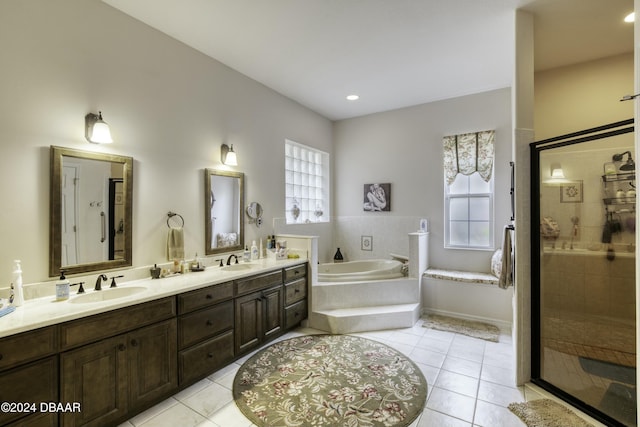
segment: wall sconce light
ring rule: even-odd
[[[221,160],[223,164],[231,166],[237,166],[237,158],[236,153],[233,149],[233,145],[229,146],[226,144],[222,144],[221,149]]]
[[[631,151],[627,151],[622,153],[613,155],[612,160],[615,162],[621,162],[623,159],[623,157],[626,153],[628,156],[627,162],[619,167],[620,172],[621,171],[634,171],[635,169],[635,163],[632,158]]]
[[[97,115],[90,113],[85,116],[85,137],[89,142],[98,144],[111,143],[113,142],[110,132],[109,126],[102,118],[101,112]]]
[[[563,179],[565,178],[563,170],[560,163],[552,163],[550,169],[551,175],[551,179]]]

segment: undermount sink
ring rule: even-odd
[[[230,264],[232,265],[223,266],[220,270],[227,271],[242,271],[249,270],[254,267],[253,265],[249,264]]]
[[[70,299],[70,302],[80,304],[107,301],[127,297],[147,290],[147,287],[133,286],[134,287],[111,288],[99,291],[94,291],[90,293],[78,295]]]

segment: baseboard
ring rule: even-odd
[[[424,308],[423,307],[422,314],[433,314],[446,316],[458,318],[467,320],[485,322],[497,326],[500,330],[502,334],[506,334],[511,335],[512,331],[512,323],[501,320],[479,316],[470,315],[462,313],[452,312],[443,310]]]

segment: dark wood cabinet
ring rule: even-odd
[[[178,384],[177,365],[176,319],[172,319],[127,334],[129,389],[130,402],[132,407],[141,407],[154,402],[161,398],[166,396],[176,389]]]
[[[235,322],[236,340],[235,349],[237,354],[241,354],[258,346],[265,341],[270,339],[280,334],[283,329],[283,291],[282,284],[265,290],[252,293],[235,299]]]
[[[57,327],[51,326],[7,337],[0,339],[0,402],[28,403],[37,405],[41,402],[58,401],[58,388]],[[39,414],[40,407],[36,406],[36,411],[18,412],[0,412],[0,425],[4,425],[15,420],[15,425],[49,425],[45,422],[57,424],[57,417],[44,417]]]
[[[58,367],[57,356],[50,356],[42,360],[11,369],[0,374],[0,402],[28,403],[36,405],[35,411],[31,412],[0,412],[0,425],[5,425],[12,421],[20,419],[15,425],[28,425],[32,422],[37,422],[36,418],[39,420],[40,402],[58,402]]]
[[[234,307],[233,300],[234,286],[233,282],[226,282],[178,295],[178,346],[179,350],[178,359],[179,382],[181,387],[186,386],[209,375],[234,359]]]
[[[285,269],[285,287],[284,316],[285,316],[284,325],[285,329],[289,329],[300,324],[302,320],[307,319],[307,285],[308,287],[306,264],[302,264]]]
[[[93,426],[97,427],[109,425],[124,417],[128,413],[129,405],[127,375],[128,362],[126,336],[118,336],[84,346],[61,354],[61,368],[61,402],[80,402],[82,410],[77,413],[61,413],[61,424],[66,427]]]
[[[138,408],[143,408],[169,395],[177,389],[177,352],[176,319],[173,318],[71,350],[61,354],[61,391],[60,402],[79,402],[83,411],[60,414],[62,425],[70,427],[83,426],[89,427],[110,425],[125,418],[129,412]]]
[[[143,410],[212,373],[251,350],[275,338],[307,318],[307,265],[304,263],[222,283],[206,285],[199,289],[18,334],[0,339],[0,401],[21,402],[47,402],[80,403],[81,412],[0,413],[0,424],[12,427],[66,427],[118,425]]]

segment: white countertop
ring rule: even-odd
[[[306,258],[279,260],[265,258],[247,263],[240,263],[251,265],[251,269],[235,271],[225,271],[218,267],[208,267],[204,272],[195,272],[158,279],[147,278],[118,284],[118,288],[137,287],[143,287],[148,288],[141,292],[111,300],[81,303],[71,302],[77,297],[76,288],[72,288],[70,299],[65,301],[55,301],[55,296],[51,296],[28,300],[21,306],[16,308],[14,312],[0,318],[0,337],[4,337],[22,332],[81,318],[182,293],[212,285],[259,274],[307,262]],[[109,282],[103,282],[103,291],[94,291],[92,284],[85,284],[86,295],[96,292],[109,292]]]

